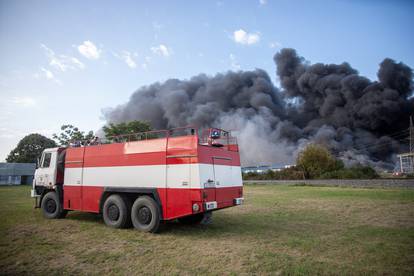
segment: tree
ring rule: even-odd
[[[46,137],[39,134],[29,134],[19,141],[15,149],[12,150],[6,159],[6,161],[10,163],[14,162],[19,163],[36,163],[38,158],[40,157],[44,149],[49,148],[57,147],[56,142]]]
[[[145,132],[153,130],[151,126],[148,122],[135,120],[136,121],[125,122],[117,124],[111,123],[107,126],[102,127],[106,137],[107,138],[108,138],[119,135],[131,134],[141,132]]]
[[[304,172],[306,178],[316,178],[324,173],[344,168],[342,161],[336,160],[326,148],[320,145],[310,144],[298,155],[297,162],[297,166],[301,168]]]
[[[89,131],[86,135],[84,131],[81,131],[76,127],[72,125],[68,124],[66,125],[62,125],[61,127],[61,131],[62,131],[59,135],[55,134],[54,133],[52,137],[60,144],[58,145],[66,146],[70,144],[71,142],[76,141],[91,140],[94,136],[94,135],[93,131]]]

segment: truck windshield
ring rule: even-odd
[[[41,167],[44,168],[46,168],[50,166],[51,158],[51,153],[49,152],[50,153],[45,153],[44,155],[43,162]]]

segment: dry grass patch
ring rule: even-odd
[[[0,274],[29,274],[34,275],[57,274],[104,274],[183,275],[206,274],[224,275],[239,274],[338,274],[403,274],[412,275],[414,271],[414,191],[394,191],[333,188],[253,185],[245,187],[246,205],[215,212],[212,225],[190,227],[174,222],[164,226],[164,231],[157,235],[138,232],[132,229],[117,230],[106,227],[98,215],[73,212],[64,220],[44,220],[38,210],[33,210],[27,187],[0,188],[0,215],[2,219],[0,226]]]

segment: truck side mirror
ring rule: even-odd
[[[38,156],[36,164],[36,168],[37,170],[40,166],[40,159]]]

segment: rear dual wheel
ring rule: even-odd
[[[159,206],[154,199],[148,196],[141,196],[136,199],[132,207],[131,212],[131,217],[132,223],[136,229],[145,232],[149,232],[153,233],[158,232],[160,224],[160,210]]]
[[[155,200],[148,196],[141,196],[136,199],[132,207],[128,198],[115,194],[108,197],[105,202],[103,208],[103,217],[106,224],[111,227],[116,228],[125,228],[129,226],[131,221],[133,225],[137,230],[154,233],[159,230],[161,214],[159,206],[155,201]]]
[[[106,225],[113,228],[127,228],[130,224],[130,210],[127,198],[117,194],[113,194],[106,199],[103,208],[103,218]]]

